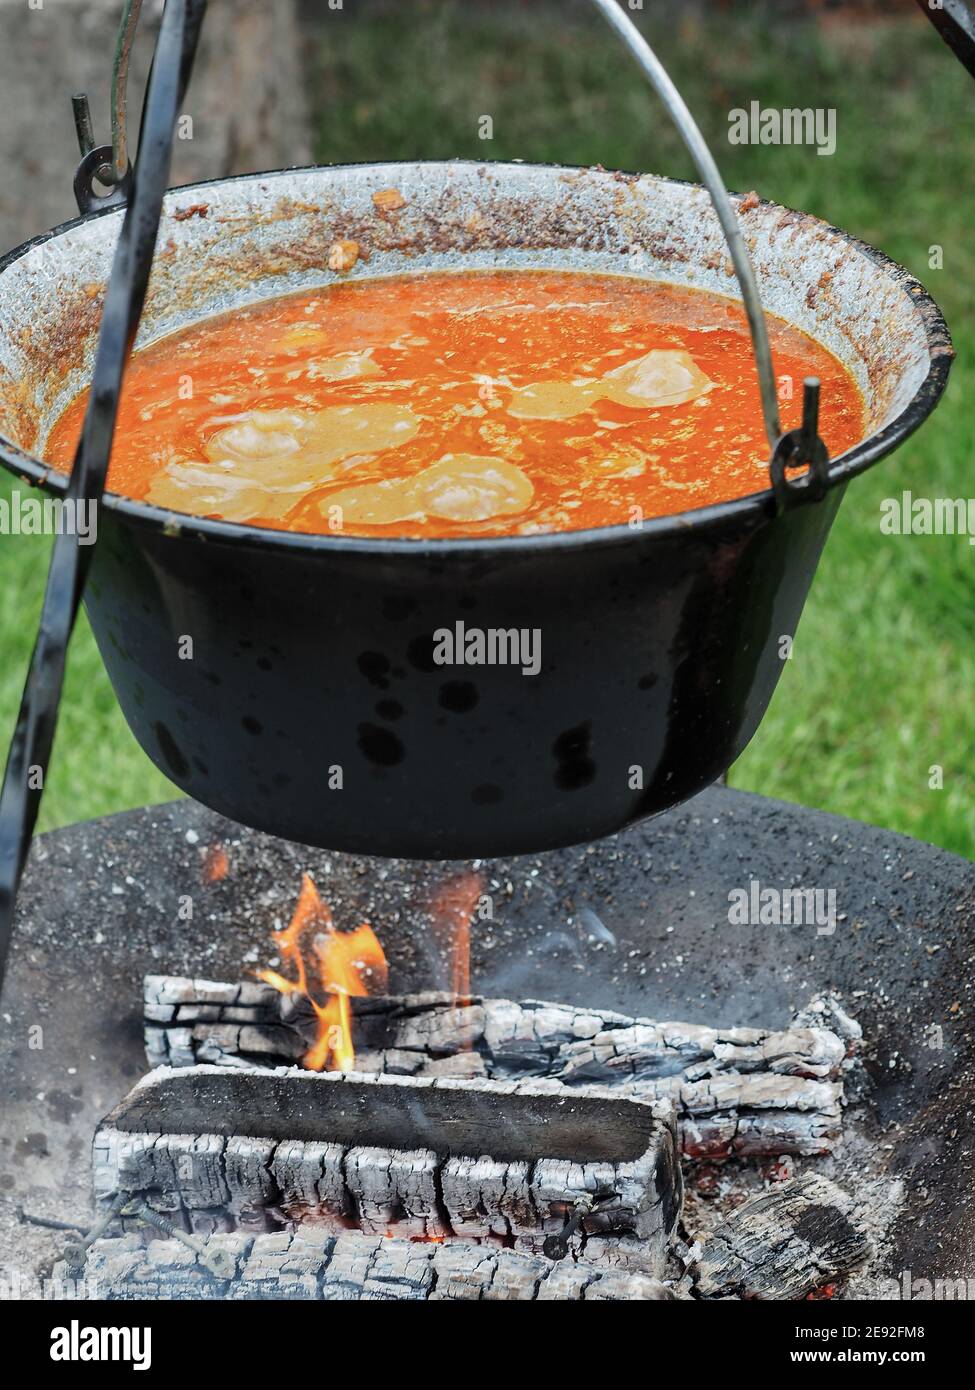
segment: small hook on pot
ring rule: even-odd
[[[101,208],[119,205],[125,202],[128,192],[128,177],[117,183],[113,171],[113,150],[111,146],[96,146],[89,102],[87,93],[79,93],[72,96],[72,110],[81,159],[74,176],[73,188],[79,212],[83,215]],[[96,180],[105,189],[104,193],[95,189]]]
[[[112,145],[90,148],[77,166],[73,181],[73,190],[81,216],[107,208],[124,205],[127,201],[131,185],[131,170],[127,171],[123,179],[109,188],[105,193],[99,193],[95,187],[95,181],[105,184],[105,174],[111,169]]]
[[[825,444],[818,434],[819,416],[820,382],[817,377],[807,377],[804,382],[802,425],[782,435],[777,443],[769,465],[772,488],[775,496],[776,510],[780,512],[802,501],[819,501],[826,492],[829,481],[829,455]],[[789,481],[786,469],[807,469],[803,477]]]
[[[125,204],[130,191],[131,181],[131,167],[128,155],[127,120],[127,87],[130,55],[141,12],[142,0],[125,0],[117,37],[113,66],[111,110],[112,144],[96,147],[88,97],[84,92],[72,97],[72,106],[77,137],[82,158],[74,177],[74,192],[81,215],[100,209]],[[95,179],[111,191],[100,195],[94,188]]]

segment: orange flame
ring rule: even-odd
[[[467,1007],[471,1001],[470,932],[472,919],[483,889],[483,881],[480,875],[472,871],[466,871],[443,883],[435,895],[432,906],[434,932],[440,947],[449,957],[451,972],[451,986],[455,1007]]]
[[[283,993],[300,994],[307,998],[317,1018],[317,1039],[302,1060],[310,1070],[352,1070],[355,1061],[350,997],[386,992],[389,971],[383,950],[372,928],[366,922],[351,932],[337,932],[328,906],[320,898],[311,876],[305,873],[296,907],[289,926],[272,937],[283,959],[294,968],[295,980],[268,968],[257,971],[258,978]],[[309,972],[315,977],[309,986]]]

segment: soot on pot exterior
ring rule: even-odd
[[[426,546],[376,543],[326,552],[270,547],[245,527],[234,545],[169,535],[106,511],[87,598],[88,613],[107,669],[133,732],[157,765],[184,790],[220,812],[289,839],[342,850],[423,858],[470,857],[550,848],[603,836],[675,804],[709,784],[729,766],[757,728],[782,668],[780,636],[793,633],[842,490],[817,505],[658,538],[636,532],[603,540],[567,536],[557,546],[488,542],[445,556]],[[438,665],[435,634],[460,622],[467,630],[524,629],[534,634],[541,656],[537,675],[518,665]],[[192,659],[181,658],[181,637],[193,635]]]
[[[766,305],[830,347],[857,376],[867,402],[869,436],[830,467],[827,489],[776,501],[771,492],[629,528],[497,540],[421,542],[291,534],[173,515],[124,498],[106,497],[85,601],[102,655],[129,725],[152,760],[188,794],[238,821],[290,839],[331,849],[430,859],[524,853],[595,839],[683,801],[724,772],[755,732],[782,669],[781,639],[793,633],[846,482],[895,447],[932,411],[945,385],[952,350],[940,313],[915,280],[877,252],[819,221],[769,204],[750,204],[743,217]],[[729,293],[726,246],[703,189],[654,177],[536,166],[457,163],[314,168],[217,181],[170,193],[141,333],[145,342],[206,316],[277,294],[329,285],[328,245],[353,238],[364,252],[352,275],[506,266],[627,273]],[[39,461],[45,433],[67,398],[86,382],[100,307],[87,291],[106,276],[119,214],[107,211],[63,227],[0,261],[0,462],[54,494],[65,484]],[[438,664],[435,635],[460,623],[470,632],[525,631],[539,660],[536,675],[515,664]],[[375,192],[396,187],[404,204],[393,215],[377,211]],[[207,217],[185,217],[186,205],[208,207]]]

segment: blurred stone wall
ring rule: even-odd
[[[71,112],[71,94],[82,90],[89,93],[96,143],[110,143],[109,92],[121,0],[0,0],[0,254],[43,230],[78,214],[71,186],[79,156]],[[199,52],[184,112],[192,117],[192,139],[177,140],[172,177],[174,185],[229,174],[310,162],[310,134],[294,0],[209,0]],[[161,0],[145,0],[129,81],[130,149],[134,151],[146,72],[162,9]]]

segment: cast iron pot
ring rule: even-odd
[[[734,502],[628,527],[509,539],[416,541],[297,535],[181,516],[111,495],[104,502],[86,605],[101,653],[129,725],[152,760],[192,797],[247,825],[315,846],[387,856],[461,858],[530,852],[597,838],[674,805],[715,780],[744,749],[763,716],[783,665],[783,637],[793,635],[823,546],[848,480],[888,453],[928,416],[945,386],[952,351],[943,318],[917,282],[883,255],[811,217],[763,203],[741,213],[766,308],[816,336],[853,372],[866,398],[869,437],[832,463],[826,489],[790,484]],[[703,189],[658,178],[546,166],[421,163],[286,171],[196,185],[169,194],[140,343],[218,311],[334,281],[326,255],[337,238],[359,241],[358,277],[446,268],[509,266],[617,272],[736,294],[721,233]],[[51,423],[87,378],[120,213],[108,210],[58,228],[0,260],[0,450],[7,469],[57,495],[65,481],[39,462]],[[521,665],[440,665],[433,634],[462,622],[466,629],[527,629],[541,643],[540,671],[524,675]],[[399,188],[405,207],[377,213],[372,193]]]

